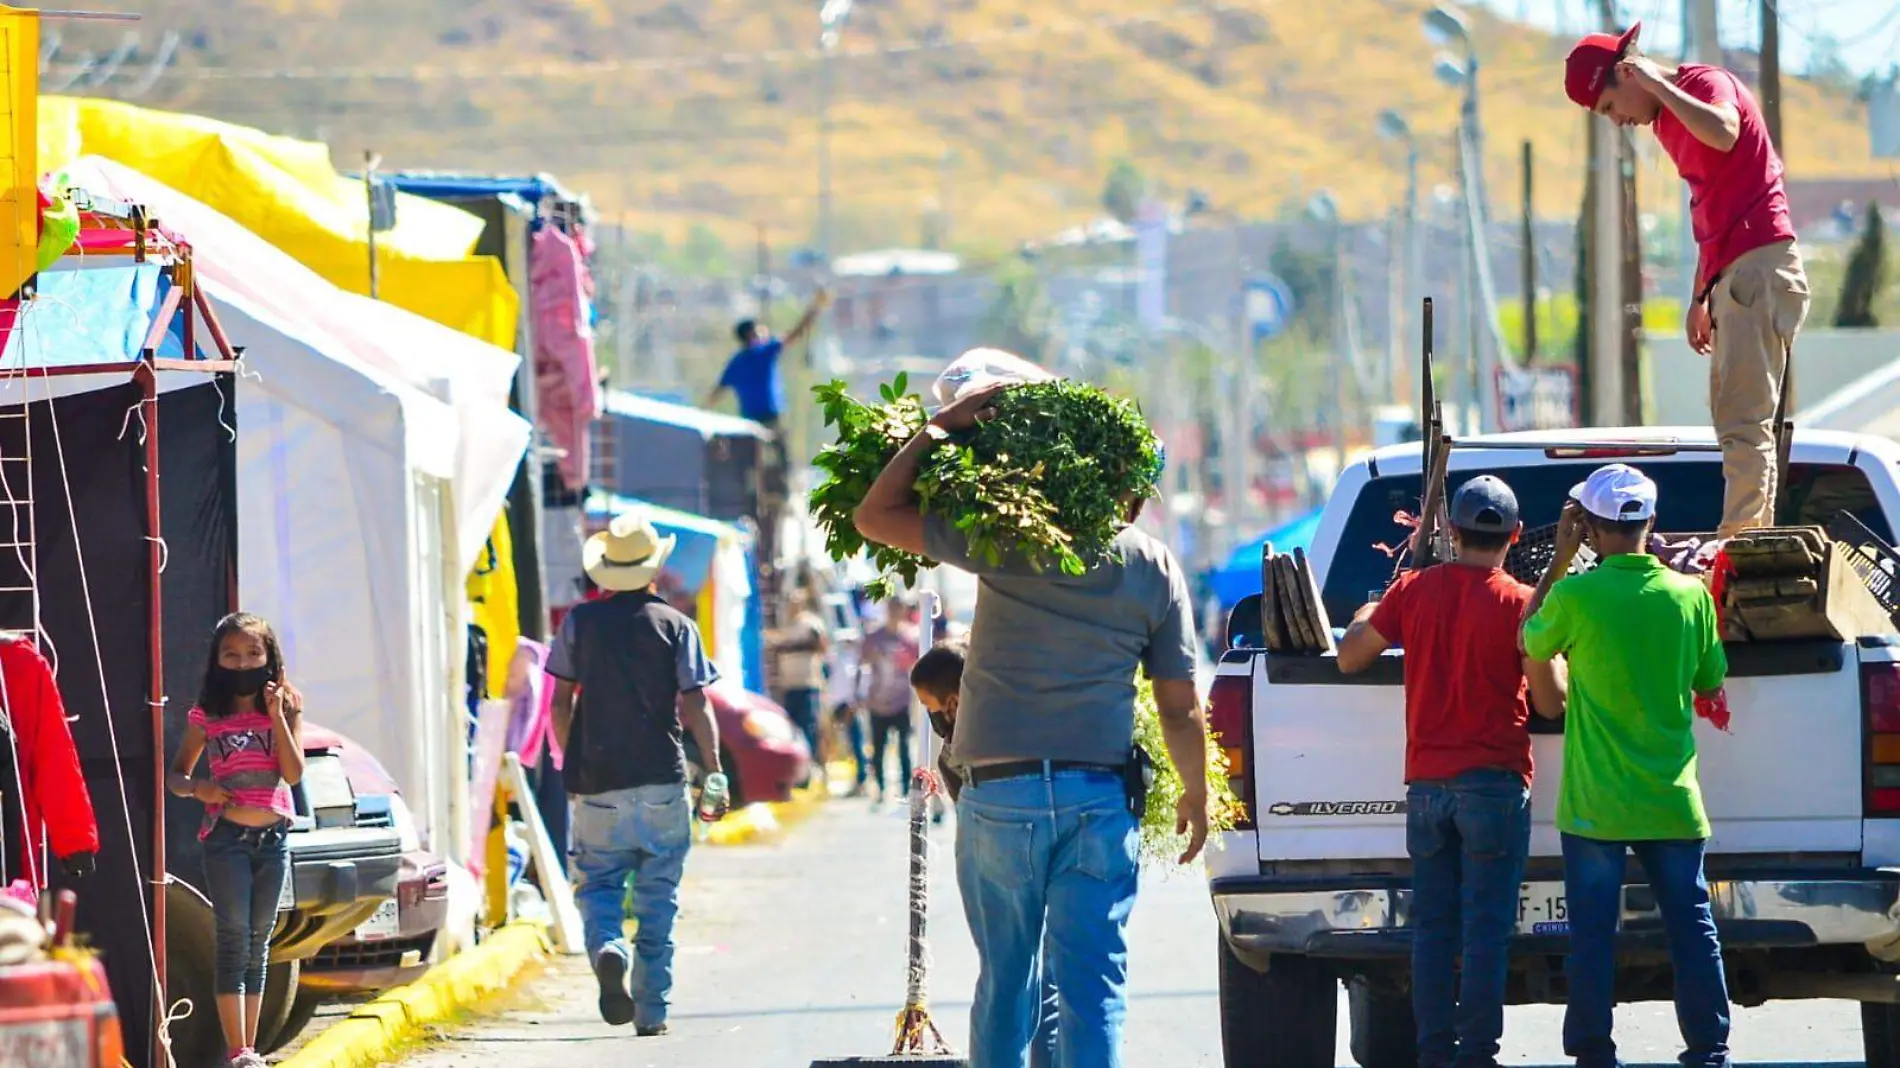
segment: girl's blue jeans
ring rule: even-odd
[[[242,994],[263,995],[269,943],[276,922],[278,902],[289,870],[286,824],[263,828],[247,827],[220,819],[203,841],[208,891],[214,913],[216,937],[214,993],[222,995]]]

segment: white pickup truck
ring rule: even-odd
[[[1410,998],[1402,653],[1392,652],[1362,675],[1342,676],[1331,656],[1267,653],[1256,611],[1237,608],[1210,697],[1210,721],[1229,757],[1250,816],[1207,857],[1210,891],[1220,927],[1220,1003],[1228,1068],[1329,1068],[1334,1062],[1340,983],[1346,984],[1353,1057],[1366,1068],[1417,1064]],[[1900,639],[1734,643],[1729,647],[1732,734],[1697,723],[1701,783],[1714,828],[1707,865],[1734,1001],[1748,1006],[1772,999],[1845,998],[1862,1002],[1869,1068],[1900,1067],[1900,789]],[[1448,490],[1479,473],[1497,473],[1516,489],[1528,528],[1555,523],[1567,490],[1602,462],[1632,462],[1658,482],[1660,532],[1705,532],[1716,527],[1722,492],[1721,464],[1706,427],[1524,434],[1460,441],[1449,457]],[[1422,449],[1412,444],[1384,449],[1345,471],[1322,517],[1310,558],[1330,620],[1342,623],[1389,584],[1395,564],[1383,549],[1407,537],[1394,514],[1420,508]],[[1563,767],[1561,727],[1535,718],[1534,826],[1508,990],[1513,1004],[1565,1001],[1566,906],[1558,835],[1552,821]],[[1890,544],[1900,519],[1900,446],[1886,439],[1803,431],[1794,437],[1779,523],[1824,525],[1845,510]],[[1622,905],[1619,997],[1633,1001],[1671,998],[1671,976],[1658,915],[1634,862]],[[1536,446],[1581,440],[1618,443],[1586,450]]]

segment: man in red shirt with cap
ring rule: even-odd
[[[1726,485],[1721,534],[1729,537],[1749,528],[1773,524],[1776,470],[1772,425],[1793,341],[1809,309],[1809,286],[1789,215],[1781,160],[1769,137],[1759,104],[1737,74],[1698,63],[1663,69],[1636,48],[1640,22],[1620,35],[1589,34],[1576,45],[1567,58],[1565,89],[1572,101],[1623,126],[1650,126],[1690,188],[1693,228],[1700,255],[1685,329],[1692,349],[1712,357],[1710,399],[1713,424],[1722,448]]]

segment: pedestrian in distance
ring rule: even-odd
[[[933,731],[943,744],[937,763],[937,770],[953,803],[960,797],[963,781],[950,762],[962,677],[967,655],[967,640],[953,639],[938,643],[921,656],[911,672],[911,683],[926,712]],[[1049,971],[1051,952],[1045,933],[1039,984],[1039,1012],[1036,1032],[1029,1049],[1029,1068],[1054,1068],[1059,1016],[1059,999]]]
[[[821,703],[827,678],[827,661],[830,645],[828,630],[822,616],[817,612],[810,592],[802,586],[794,591],[789,604],[791,619],[789,625],[768,635],[768,641],[779,657],[779,674],[783,688],[783,704],[788,716],[806,739],[814,766],[823,776],[825,766],[821,743]]]
[[[206,809],[199,831],[215,925],[214,990],[230,1068],[263,1068],[265,1061],[256,1050],[271,936],[289,871],[288,830],[295,811],[290,788],[301,781],[305,766],[301,733],[303,696],[288,682],[280,646],[271,626],[258,616],[236,612],[216,625],[197,704],[188,713],[186,730],[165,781],[174,796],[196,798]],[[200,756],[208,757],[209,778],[193,778]]]
[[[1127,501],[1129,526],[1115,538],[1108,558],[1079,576],[1039,570],[1022,560],[979,560],[952,519],[925,513],[914,491],[922,458],[952,434],[972,428],[998,392],[974,391],[941,410],[884,468],[854,514],[857,528],[867,540],[922,555],[975,574],[980,584],[959,698],[953,761],[965,781],[959,797],[956,850],[959,887],[981,965],[971,1013],[970,1068],[1023,1065],[1035,1033],[1044,936],[1052,950],[1046,963],[1060,998],[1057,1063],[1065,1068],[1121,1068],[1128,971],[1126,925],[1136,897],[1138,844],[1132,777],[1136,671],[1144,667],[1152,682],[1167,747],[1185,787],[1176,818],[1189,843],[1181,862],[1197,857],[1208,833],[1204,720],[1194,682],[1198,643],[1185,575],[1166,547],[1133,527],[1142,499]]]
[[[1532,704],[1551,718],[1562,714],[1564,683],[1558,668],[1524,659],[1517,636],[1534,591],[1504,569],[1505,557],[1522,532],[1518,502],[1509,485],[1484,474],[1458,488],[1449,506],[1454,560],[1406,574],[1355,616],[1338,648],[1338,668],[1347,674],[1367,670],[1392,645],[1404,648],[1406,714],[1407,848],[1412,861],[1412,989],[1420,1068],[1495,1066],[1503,1030],[1510,941],[1516,926],[1521,883],[1529,852],[1533,763],[1528,722]]]
[[[1809,283],[1788,208],[1782,164],[1758,102],[1738,74],[1698,63],[1666,68],[1640,53],[1640,21],[1620,35],[1592,34],[1582,38],[1567,57],[1565,87],[1572,101],[1623,126],[1649,126],[1689,188],[1699,258],[1684,329],[1692,349],[1711,358],[1710,402],[1713,425],[1721,445],[1726,488],[1719,536],[1731,537],[1749,528],[1773,525],[1777,475],[1773,423],[1792,346],[1810,307]]]
[[[894,740],[900,778],[894,795],[901,798],[908,794],[912,776],[912,721],[910,673],[919,656],[919,635],[916,605],[908,599],[890,605],[884,622],[864,638],[861,651],[862,665],[860,703],[865,711],[871,737],[870,774],[878,805],[893,796],[887,785],[887,753]]]
[[[583,569],[607,596],[572,607],[553,642],[546,671],[556,679],[553,710],[555,732],[565,754],[563,781],[574,803],[571,838],[587,952],[597,977],[601,1018],[616,1026],[633,1023],[641,1037],[666,1034],[680,884],[690,843],[692,814],[683,736],[691,734],[706,774],[722,774],[718,732],[703,690],[719,678],[694,623],[655,593],[655,582],[677,541],[661,537],[643,510],[620,515],[583,545]],[[633,877],[632,912],[638,927],[631,953],[623,936],[627,878]]]
[[[1562,840],[1570,932],[1569,991],[1563,1034],[1565,1051],[1582,1068],[1613,1068],[1618,1062],[1612,1032],[1617,937],[1627,853],[1635,852],[1649,880],[1668,939],[1685,1068],[1724,1068],[1729,1060],[1730,1011],[1723,961],[1704,871],[1705,843],[1711,833],[1698,782],[1694,698],[1718,696],[1728,669],[1713,598],[1700,580],[1668,569],[1645,549],[1657,511],[1657,485],[1636,469],[1616,463],[1599,469],[1573,491],[1558,528],[1555,556],[1536,592],[1522,638],[1533,660],[1567,657],[1570,679],[1557,824]],[[1600,562],[1587,574],[1564,578],[1586,535]]]

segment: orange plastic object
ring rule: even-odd
[[[99,959],[89,955],[63,951],[57,959],[0,969],[0,1065],[31,1065],[37,1068],[118,1068],[124,1061],[124,1046],[116,1010]]]

